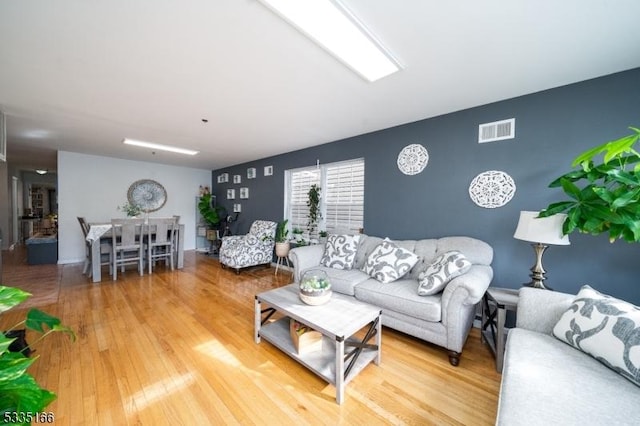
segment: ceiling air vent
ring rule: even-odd
[[[515,138],[515,118],[503,120],[479,125],[478,143],[483,143]]]

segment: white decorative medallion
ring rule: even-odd
[[[469,187],[469,194],[474,203],[481,207],[488,208],[495,208],[503,206],[509,202],[513,197],[516,191],[516,186],[514,181],[507,173],[500,171],[487,171],[477,175],[472,181]]]
[[[407,175],[414,175],[422,172],[428,163],[429,157],[427,150],[421,144],[411,144],[402,149],[397,158],[397,164],[400,171]]]

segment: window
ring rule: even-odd
[[[307,195],[311,185],[316,184],[321,188],[320,210],[322,216],[317,228],[319,230],[325,230],[330,233],[358,233],[363,226],[364,210],[364,159],[352,160],[299,169],[289,170],[285,172],[285,218],[289,220],[290,229],[298,228],[306,232],[308,221]]]

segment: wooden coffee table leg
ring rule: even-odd
[[[261,307],[261,303],[258,297],[256,295],[254,304],[255,308],[254,331],[254,338],[256,343],[260,343],[260,331],[262,318]]]
[[[383,330],[381,328],[382,324],[381,317],[381,313],[380,311],[380,316],[378,316],[376,327],[376,339],[377,351],[377,355],[374,361],[376,365],[380,365],[381,359],[381,341],[382,335],[381,331]]]
[[[344,366],[344,355],[345,357],[344,349],[345,347],[344,342],[344,338],[336,337],[336,355],[335,376],[336,400],[338,404],[342,404],[344,400],[345,377]]]

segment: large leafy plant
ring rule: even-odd
[[[206,193],[201,195],[198,202],[198,209],[204,220],[205,220],[209,227],[216,229],[219,225],[221,221],[221,217],[224,210],[222,207],[212,207],[212,194]]]
[[[288,232],[289,232],[287,227],[288,219],[285,219],[277,224],[277,226],[275,236],[275,242],[280,243],[284,243],[288,241]]]
[[[26,357],[23,353],[26,348],[19,352],[12,352],[8,349],[15,338],[9,338],[0,332],[0,419],[17,424],[28,424],[52,402],[56,397],[55,393],[42,388],[26,370],[36,361],[38,357]],[[56,332],[62,332],[69,335],[71,339],[75,341],[75,334],[71,329],[61,324],[59,319],[37,309],[31,309],[27,312],[25,320],[19,322],[6,332],[23,327],[40,333],[40,337],[27,347],[29,348],[51,333]],[[0,314],[18,305],[28,298],[31,294],[13,287],[0,286]]]
[[[317,226],[318,222],[322,217],[320,209],[320,198],[321,188],[316,184],[312,184],[308,192],[308,196],[307,205],[309,208],[307,229],[308,229],[310,238],[314,233]]]
[[[618,139],[607,142],[582,153],[572,162],[572,167],[577,168],[557,178],[548,186],[561,188],[570,200],[552,203],[540,213],[540,217],[545,217],[560,213],[567,213],[567,218],[563,224],[563,234],[568,234],[576,230],[595,235],[607,232],[611,242],[620,239],[630,242],[640,242],[640,154],[633,146],[640,138],[640,128],[630,127],[633,133]]]

